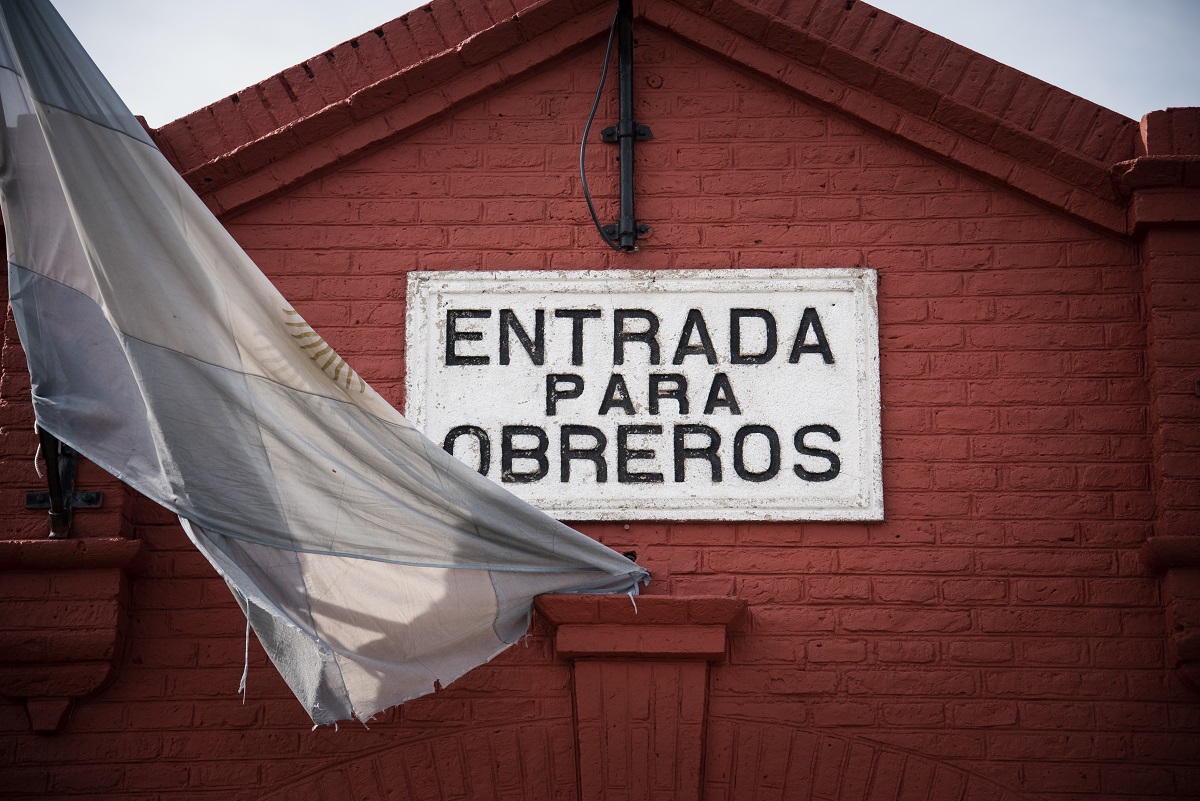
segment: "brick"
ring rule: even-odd
[[[803,653],[797,653],[797,646],[791,639],[783,637],[773,637],[755,636],[753,637],[733,637],[730,641],[732,661],[741,664],[766,664],[779,663],[788,664],[804,658]]]
[[[984,702],[955,702],[949,705],[949,719],[953,724],[970,728],[991,727],[1006,727],[1016,725],[1018,718],[1017,704],[1009,702],[982,701]]]
[[[933,416],[933,427],[935,431],[944,432],[985,432],[998,430],[998,424],[999,414],[998,410],[990,408],[952,408],[935,410]]]
[[[1073,665],[1082,663],[1086,658],[1086,650],[1081,642],[1072,640],[1054,639],[1030,639],[1018,643],[1018,654],[1022,662],[1030,664],[1063,665]]]
[[[1014,608],[1010,609],[984,609],[979,612],[979,627],[983,632],[1047,634],[1051,633],[1098,636],[1119,633],[1119,617],[1110,610],[1073,610],[1055,609],[1051,610]]]
[[[1091,579],[1086,582],[1089,602],[1096,605],[1110,605],[1123,607],[1158,606],[1160,602],[1157,581],[1148,579]]]
[[[122,767],[106,765],[90,765],[58,768],[51,776],[51,786],[57,791],[71,793],[112,793],[122,783],[125,771]]]
[[[960,572],[970,570],[973,563],[973,555],[969,550],[950,549],[903,548],[850,549],[839,555],[839,566],[843,572],[880,572],[884,573],[905,572]]]
[[[860,694],[949,696],[972,695],[977,691],[976,679],[972,673],[964,671],[928,670],[923,671],[875,670],[852,670],[846,672],[847,688],[851,694]]]
[[[904,703],[885,703],[881,705],[881,715],[883,722],[890,726],[914,726],[919,727],[940,726],[944,721],[947,707],[941,703],[914,702]]]
[[[869,600],[871,595],[871,582],[865,578],[843,577],[813,577],[808,580],[807,585],[809,598],[815,601],[828,600]]]
[[[835,703],[821,704],[814,704],[811,709],[814,723],[819,726],[869,726],[875,724],[877,713],[875,705],[867,703],[857,703],[845,701]]]
[[[1144,640],[1105,640],[1094,643],[1092,650],[1092,663],[1098,666],[1154,668],[1163,663],[1162,643],[1157,640],[1148,641]]]
[[[860,662],[866,660],[867,644],[862,640],[810,640],[806,647],[807,658],[811,662]]]
[[[1005,599],[1008,594],[1007,582],[999,579],[951,579],[942,581],[942,592],[945,599],[949,602],[969,602],[992,601]]]
[[[1025,697],[1032,695],[1047,697],[1061,696],[1070,699],[1093,698],[1118,698],[1123,696],[1125,688],[1124,676],[1112,671],[1056,670],[1005,670],[1001,671],[986,671],[984,675],[984,686],[988,692],[995,695]]]
[[[1108,499],[1100,493],[1062,495],[1023,493],[998,493],[975,498],[974,505],[978,512],[987,517],[1050,518],[1094,518],[1104,516],[1108,510]]]
[[[802,593],[800,580],[793,578],[738,578],[737,583],[737,592],[739,596],[745,599],[750,603],[783,603],[800,600]]]
[[[833,633],[836,628],[834,612],[829,609],[805,606],[789,608],[757,608],[752,611],[753,630],[760,634],[799,633]]]
[[[1008,487],[1015,489],[1042,490],[1065,489],[1073,489],[1076,485],[1076,471],[1074,467],[1044,467],[1014,466],[1005,471],[1005,482]]]
[[[1026,405],[1023,409],[1000,409],[1000,430],[1007,432],[1059,432],[1070,429],[1072,414],[1069,409],[1059,408],[1031,408]]]
[[[885,603],[925,603],[934,601],[937,597],[937,583],[930,579],[908,578],[885,578],[877,577],[870,580],[875,600]]]
[[[102,599],[100,600],[75,600],[59,602],[41,601],[34,602],[24,601],[12,601],[5,604],[6,612],[12,620],[19,620],[23,629],[51,628],[95,628],[118,625],[120,609],[115,599]]]
[[[1174,771],[1168,768],[1160,767],[1111,765],[1113,766],[1101,766],[1100,785],[1105,792],[1114,793],[1128,793],[1134,795],[1161,794],[1165,796],[1173,795],[1177,787],[1174,778]]]
[[[1066,760],[1121,760],[1129,755],[1129,743],[1124,737],[1109,735],[1039,734],[1020,734],[998,733],[988,741],[994,753],[1006,759],[1036,759],[1049,761]]]
[[[189,703],[176,703],[167,704],[157,703],[126,704],[126,719],[130,727],[135,730],[157,729],[161,728],[174,729],[186,729],[191,726],[194,718],[193,706]]]
[[[1018,702],[1019,720],[1023,727],[1033,729],[1088,729],[1095,724],[1095,708],[1101,704],[1075,702],[1033,701],[1029,702]]]
[[[731,692],[757,692],[807,694],[824,695],[833,692],[838,684],[838,674],[831,671],[780,669],[757,669],[729,668],[713,674],[712,683],[714,692],[726,693]]]
[[[959,632],[971,629],[971,618],[969,612],[923,610],[919,609],[855,608],[840,609],[838,617],[841,626],[847,631],[862,632]]]
[[[832,572],[834,556],[829,552],[811,548],[791,549],[768,549],[760,548],[753,551],[722,549],[710,549],[704,557],[709,569],[720,572],[768,573],[802,571],[809,572]]]
[[[1030,603],[1061,605],[1074,605],[1082,602],[1084,594],[1083,582],[1075,579],[1018,579],[1013,582],[1014,594],[1017,600]]]

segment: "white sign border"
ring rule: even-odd
[[[726,500],[695,497],[685,509],[660,503],[646,507],[628,506],[599,511],[591,506],[596,501],[574,502],[570,499],[537,505],[541,510],[560,519],[576,521],[882,521],[884,517],[881,432],[877,272],[870,268],[774,268],[753,270],[733,269],[658,271],[613,270],[597,271],[412,271],[407,275],[405,377],[405,417],[419,430],[425,430],[426,357],[440,322],[432,312],[437,296],[459,292],[468,281],[474,293],[481,281],[497,281],[496,295],[547,293],[555,285],[590,284],[588,292],[734,292],[742,282],[771,283],[784,291],[851,290],[856,301],[861,336],[858,345],[859,382],[864,391],[858,417],[862,437],[859,457],[865,479],[858,506],[815,508],[763,499],[764,507],[730,509]]]

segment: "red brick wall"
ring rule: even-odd
[[[587,220],[576,173],[577,145],[597,79],[602,43],[552,63],[529,78],[444,114],[431,125],[225,222],[301,313],[390,401],[402,404],[405,274],[414,269],[638,269],[868,266],[879,270],[886,523],[582,523],[578,528],[619,550],[635,550],[654,576],[650,594],[737,594],[751,605],[733,629],[728,659],[711,670],[706,775],[710,798],[787,797],[803,778],[815,794],[856,787],[857,776],[919,796],[1034,794],[1059,799],[1179,796],[1200,787],[1200,712],[1167,663],[1161,591],[1136,554],[1155,522],[1143,280],[1135,241],[1095,229],[752,76],[649,27],[638,30],[638,119],[653,128],[655,140],[638,146],[638,217],[655,228],[640,253],[608,253]],[[356,726],[310,731],[304,714],[254,643],[246,703],[237,697],[245,623],[226,589],[167,514],[138,500],[131,519],[150,556],[132,583],[128,644],[111,687],[77,705],[62,734],[31,736],[20,704],[0,704],[2,794],[256,799],[268,791],[333,799],[386,788],[398,796],[572,798],[576,791],[570,675],[539,622],[527,641],[437,695],[386,713],[367,732]],[[19,410],[20,367],[7,345],[4,356],[4,466],[5,536],[34,536],[38,522],[18,510],[17,491],[36,484],[25,465],[33,453]],[[594,144],[591,189],[607,210],[616,191],[612,149]],[[812,775],[796,778],[803,754],[809,754]],[[598,116],[598,128],[611,123],[615,102]]]

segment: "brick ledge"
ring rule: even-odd
[[[744,599],[725,596],[637,596],[634,600],[624,595],[545,595],[535,598],[535,609],[553,625],[586,623],[603,624],[652,625],[673,624],[728,625],[748,604]]]
[[[727,597],[688,597],[646,596],[637,599],[636,609],[632,600],[627,596],[549,595],[535,598],[535,609],[555,627],[555,650],[559,657],[570,659],[588,658],[613,659],[721,661],[725,655],[727,626],[746,608],[746,600]]]
[[[1149,538],[1142,546],[1140,553],[1143,563],[1156,572],[1164,572],[1174,568],[1193,569],[1200,569],[1200,536],[1177,536],[1157,536]]]
[[[1183,683],[1194,691],[1200,692],[1200,536],[1177,535],[1151,537],[1141,548],[1141,557],[1144,563],[1157,573],[1163,574],[1164,602],[1168,635],[1168,658]]]
[[[52,570],[118,568],[133,567],[144,552],[144,542],[118,537],[105,538],[0,540],[0,571]]]

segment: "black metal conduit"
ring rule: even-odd
[[[633,17],[632,0],[619,0],[618,15],[618,58],[619,120],[616,132],[619,149],[620,187],[620,214],[616,238],[622,250],[632,250],[641,232],[635,218],[634,203],[634,143],[641,138],[633,114]],[[649,138],[648,128],[644,138]]]
[[[588,132],[603,90],[613,35],[610,31],[609,44],[595,102],[585,130],[580,155],[580,167],[584,193],[594,222],[607,244],[617,250],[630,251],[636,249],[636,240],[650,232],[649,227],[638,223],[635,214],[634,189],[634,142],[649,140],[653,136],[649,127],[636,124],[633,112],[633,13],[632,0],[618,0],[618,9],[614,23],[618,47],[618,72],[619,118],[617,125],[603,129],[601,135],[603,142],[619,144],[620,213],[617,223],[601,226],[598,221],[588,191],[584,161]]]
[[[101,508],[103,501],[103,493],[98,491],[74,491],[77,457],[75,452],[51,433],[38,426],[37,431],[40,443],[40,451],[45,463],[47,487],[47,492],[27,491],[25,508],[31,510],[49,509],[50,538],[59,539],[68,537],[74,508]]]
[[[39,427],[38,433],[46,469],[50,526],[50,538],[66,538],[69,532],[70,512],[66,505],[61,473],[60,452],[61,443],[53,434]]]

